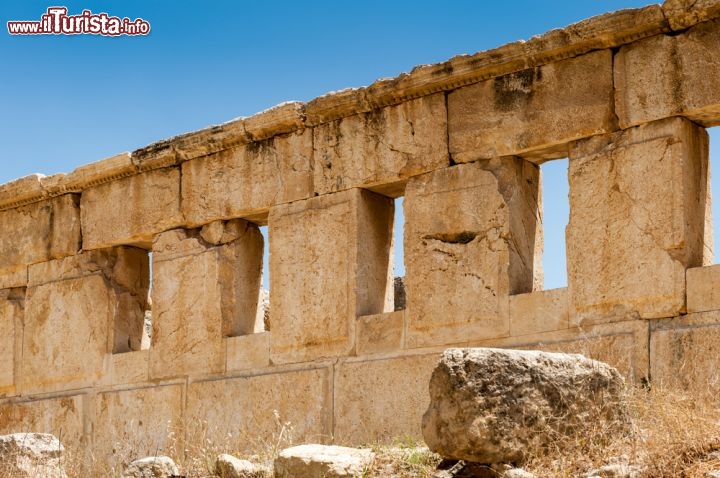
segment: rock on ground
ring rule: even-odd
[[[263,467],[255,464],[249,461],[240,459],[228,454],[222,454],[217,457],[215,470],[215,474],[221,478],[265,478],[267,470]]]
[[[431,403],[423,418],[422,427],[425,440],[430,449],[446,458],[481,463],[519,463],[526,456],[545,452],[547,446],[559,437],[588,432],[588,428],[602,419],[604,430],[614,433],[626,432],[629,428],[629,416],[624,400],[624,380],[616,370],[606,364],[575,355],[527,351],[480,348],[456,349],[445,350],[439,364],[432,374],[430,385]]]
[[[16,433],[0,437],[0,476],[7,476],[15,478],[34,478],[38,477],[49,478],[67,478],[62,466],[62,457],[64,453],[64,448],[58,439],[51,434],[29,433]]]
[[[609,464],[601,467],[588,473],[585,478],[636,478],[640,476],[640,471],[638,467],[626,464]]]
[[[360,477],[366,469],[370,467],[374,458],[374,453],[366,449],[360,449],[337,446],[331,446],[315,444],[307,444],[284,449],[275,460],[274,464],[275,472],[275,478],[315,478],[319,477],[328,478]]]
[[[179,468],[172,459],[166,456],[152,456],[133,461],[123,473],[122,478],[170,478],[179,474]]]

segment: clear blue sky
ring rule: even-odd
[[[395,76],[419,64],[440,62],[461,53],[472,53],[536,35],[607,11],[648,5],[644,0],[520,1],[372,1],[356,2],[326,1],[162,1],[158,0],[41,2],[32,0],[1,3],[0,131],[3,157],[0,184],[37,171],[46,174],[69,171],[80,165],[134,149],[163,138],[254,113],[286,100],[308,100],[332,90],[367,85],[378,78]],[[86,9],[115,16],[146,19],[153,28],[148,36],[110,38],[90,35],[64,36],[10,36],[4,22],[16,20],[39,20],[49,6],[63,5],[74,15]],[[562,234],[567,217],[566,161],[547,167],[546,195],[546,287],[551,288],[566,284]]]

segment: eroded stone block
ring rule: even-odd
[[[78,451],[81,445],[88,444],[84,433],[83,412],[85,397],[80,394],[68,397],[36,400],[32,401],[10,401],[0,402],[0,434],[14,433],[20,430],[31,430],[37,433],[49,433],[62,438],[63,445],[69,450]]]
[[[315,191],[320,194],[356,187],[369,187],[394,183],[422,173],[449,165],[447,141],[447,119],[444,94],[438,93],[380,109],[347,117],[316,126],[314,130],[314,177]]]
[[[715,0],[665,0],[662,6],[663,11],[670,25],[673,30],[681,30],[697,23],[720,16],[720,4]]]
[[[81,201],[81,215],[84,250],[131,244],[149,248],[155,235],[161,232],[184,224],[180,208],[180,170],[176,168],[167,168],[146,172],[83,190]]]
[[[364,190],[353,189],[272,208],[269,218],[270,246],[271,359],[276,363],[300,362],[321,357],[342,356],[351,353],[354,346],[356,317],[392,310],[392,283],[390,261],[390,247],[392,235],[393,199]]]
[[[455,162],[464,162],[510,155],[542,155],[548,149],[550,157],[564,157],[567,150],[565,144],[572,140],[613,131],[615,124],[612,102],[613,83],[612,72],[612,54],[610,50],[601,50],[584,55],[509,74],[457,89],[448,94],[448,124],[450,153]]]
[[[15,391],[15,382],[22,346],[23,317],[24,309],[25,289],[6,289],[0,291],[0,365],[0,396],[13,395]]]
[[[240,221],[242,225],[236,239],[222,245],[214,246],[204,241],[197,230],[173,230],[159,235],[153,246],[153,328],[150,365],[150,373],[153,378],[192,374],[217,373],[225,371],[226,347],[222,337],[251,334],[257,331],[256,313],[262,270],[263,239],[256,224]]]
[[[357,355],[371,354],[388,352],[401,350],[403,344],[405,317],[405,310],[398,310],[398,311],[359,317],[357,321]]]
[[[148,381],[149,365],[149,350],[139,350],[126,353],[113,354],[110,358],[109,369],[104,381],[108,385],[139,383]]]
[[[708,138],[703,129],[684,119],[674,118],[630,129],[615,135],[595,138],[579,142],[572,148],[569,163],[570,203],[570,220],[566,231],[567,241],[568,284],[571,324],[621,320],[628,317],[656,318],[676,316],[685,311],[685,269],[703,264],[705,209],[711,206],[707,204]]]
[[[568,329],[569,321],[567,297],[567,288],[560,288],[510,296],[510,336],[519,336],[557,330]]]
[[[225,339],[227,350],[227,359],[226,370],[229,372],[241,370],[258,369],[268,367],[270,363],[269,356],[270,332],[261,332],[248,335],[233,337],[229,337]]]
[[[243,145],[183,163],[182,168],[183,213],[192,227],[220,219],[249,216],[268,210],[271,206],[312,196],[312,130],[306,129],[284,136],[275,136],[268,139]]]
[[[408,183],[404,202],[407,312],[408,316],[407,347],[416,347],[464,342],[468,340],[507,336],[509,332],[509,295],[532,291],[534,264],[541,257],[535,257],[536,241],[540,239],[538,215],[539,175],[537,166],[516,158],[504,158],[495,160],[456,166],[413,178]]]
[[[687,313],[720,310],[720,265],[710,266],[688,269],[686,274],[687,288]]]
[[[80,248],[80,211],[77,195],[70,194],[0,212],[0,284],[0,288],[24,287],[27,283],[27,265],[75,254]]]

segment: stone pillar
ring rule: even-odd
[[[683,118],[670,118],[608,135],[593,137],[576,143],[571,147],[569,165],[570,201],[570,219],[566,233],[567,243],[568,284],[571,324],[614,321],[635,317],[650,318],[673,317],[685,312],[685,272],[687,268],[702,265],[707,211],[708,138],[704,129]]]
[[[366,190],[351,189],[345,191],[274,207],[269,215],[270,249],[271,358],[274,363],[300,362],[323,357],[344,356],[353,353],[356,317],[392,310],[387,298],[392,292],[390,274],[390,250],[394,204],[392,199]]]
[[[8,395],[14,395],[15,391],[16,369],[18,365],[17,357],[22,348],[22,330],[25,294],[25,288],[0,290],[0,365],[0,397]]]
[[[532,291],[535,262],[540,260],[536,245],[541,239],[539,215],[539,168],[535,165],[517,158],[509,157],[455,166],[413,178],[408,183],[404,203],[405,225],[406,282],[408,327],[406,340],[409,347],[431,346],[508,336],[509,332],[509,295]]]
[[[224,337],[254,333],[262,329],[262,324],[256,324],[256,314],[262,269],[263,240],[257,225],[239,219],[226,222],[213,223],[200,230],[178,229],[159,234],[153,245],[153,328],[150,363],[150,377],[157,378],[194,374],[219,373],[225,371],[226,351]]]

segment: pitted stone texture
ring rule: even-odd
[[[180,474],[178,465],[169,457],[165,456],[151,456],[133,461],[122,474],[122,478],[171,478]]]
[[[253,463],[247,460],[243,460],[227,454],[221,454],[216,458],[215,473],[219,478],[265,478],[269,471],[264,467]]]
[[[83,420],[84,396],[79,395],[60,398],[44,399],[37,399],[21,402],[17,401],[0,403],[0,434],[11,434],[19,430],[32,430],[37,433],[52,434],[56,436],[62,436],[64,443],[75,452],[84,440],[84,425]]]
[[[274,463],[275,478],[359,478],[363,476],[363,472],[370,467],[374,458],[374,453],[370,450],[344,447],[313,444],[308,444],[288,448],[280,452]]]
[[[84,190],[81,199],[81,214],[84,250],[131,244],[149,248],[156,234],[183,225],[183,220],[180,210],[180,170],[176,168],[167,168],[145,172],[141,174],[117,180]],[[109,213],[109,205],[112,205],[112,213]]]
[[[64,447],[56,437],[50,434],[32,433],[17,433],[0,437],[0,475],[15,478],[66,478],[62,462],[64,451]]]
[[[256,225],[242,220],[242,234],[232,242],[218,246],[208,245],[196,231],[173,230],[159,235],[153,246],[153,326],[150,366],[150,376],[156,378],[180,375],[225,372],[226,346],[223,337],[250,334],[263,329],[263,323],[257,324],[256,312],[262,271],[263,238]]]
[[[27,265],[67,256],[77,253],[80,248],[80,219],[79,196],[69,194],[36,203],[0,212],[0,285],[0,289],[27,286]]]
[[[249,216],[267,211],[271,206],[313,196],[312,177],[312,130],[306,129],[284,136],[275,136],[265,140],[242,145],[182,164],[182,176],[183,212],[190,226],[202,225],[215,220]]]
[[[0,396],[13,395],[16,389],[15,385],[16,369],[19,365],[22,348],[22,340],[25,288],[19,289],[8,289],[0,290],[0,364],[4,364],[0,369]]]
[[[357,342],[356,351],[358,355],[373,354],[387,352],[398,351],[402,349],[404,336],[405,314],[404,310],[359,317],[357,321]]]
[[[610,50],[602,50],[577,57],[501,76],[452,91],[448,95],[448,122],[450,154],[455,162],[466,162],[503,156],[517,155],[560,158],[566,156],[566,143],[572,140],[616,130],[612,102],[613,83],[612,70],[612,54]]]
[[[355,187],[369,187],[402,181],[412,176],[449,165],[447,141],[447,119],[444,94],[440,93],[408,101],[401,104],[351,116],[314,127],[314,185],[316,193],[323,194]]]
[[[578,355],[556,354],[542,352],[477,348],[473,349],[446,349],[430,381],[430,405],[423,418],[423,435],[429,448],[444,457],[482,463],[519,463],[526,457],[544,453],[552,440],[558,435],[571,436],[582,434],[590,422],[603,421],[603,426],[615,433],[623,433],[629,431],[629,416],[623,398],[625,387],[621,375],[610,366]]]
[[[720,53],[720,19],[699,24],[676,36],[654,36],[622,47],[615,59],[615,75],[617,112],[621,127],[625,128],[675,115],[683,115],[705,126],[720,125],[720,75],[714,74],[717,70],[716,60]]]
[[[391,274],[390,251],[394,205],[392,199],[364,190],[352,189],[347,191],[318,197],[273,208],[270,213],[269,227],[272,238],[270,245],[271,358],[274,363],[300,362],[317,358],[348,355],[354,349],[356,317],[392,310],[393,284]]]
[[[680,30],[701,22],[720,16],[720,4],[715,0],[665,0],[662,6],[663,11],[669,22],[673,30]]]
[[[617,134],[578,142],[572,149],[569,163],[570,203],[570,218],[566,233],[567,241],[568,285],[571,325],[604,321],[615,321],[630,317],[655,318],[676,316],[685,311],[685,269],[703,264],[705,215],[707,208],[708,142],[707,132],[685,119],[674,118],[641,126]]]
[[[515,158],[504,158],[496,160],[455,166],[413,178],[408,183],[404,202],[407,312],[408,320],[406,343],[411,347],[455,343],[505,336],[509,334],[509,295],[533,290],[534,269],[541,263],[537,245],[541,240],[538,199],[539,193],[539,170],[534,164]]]

